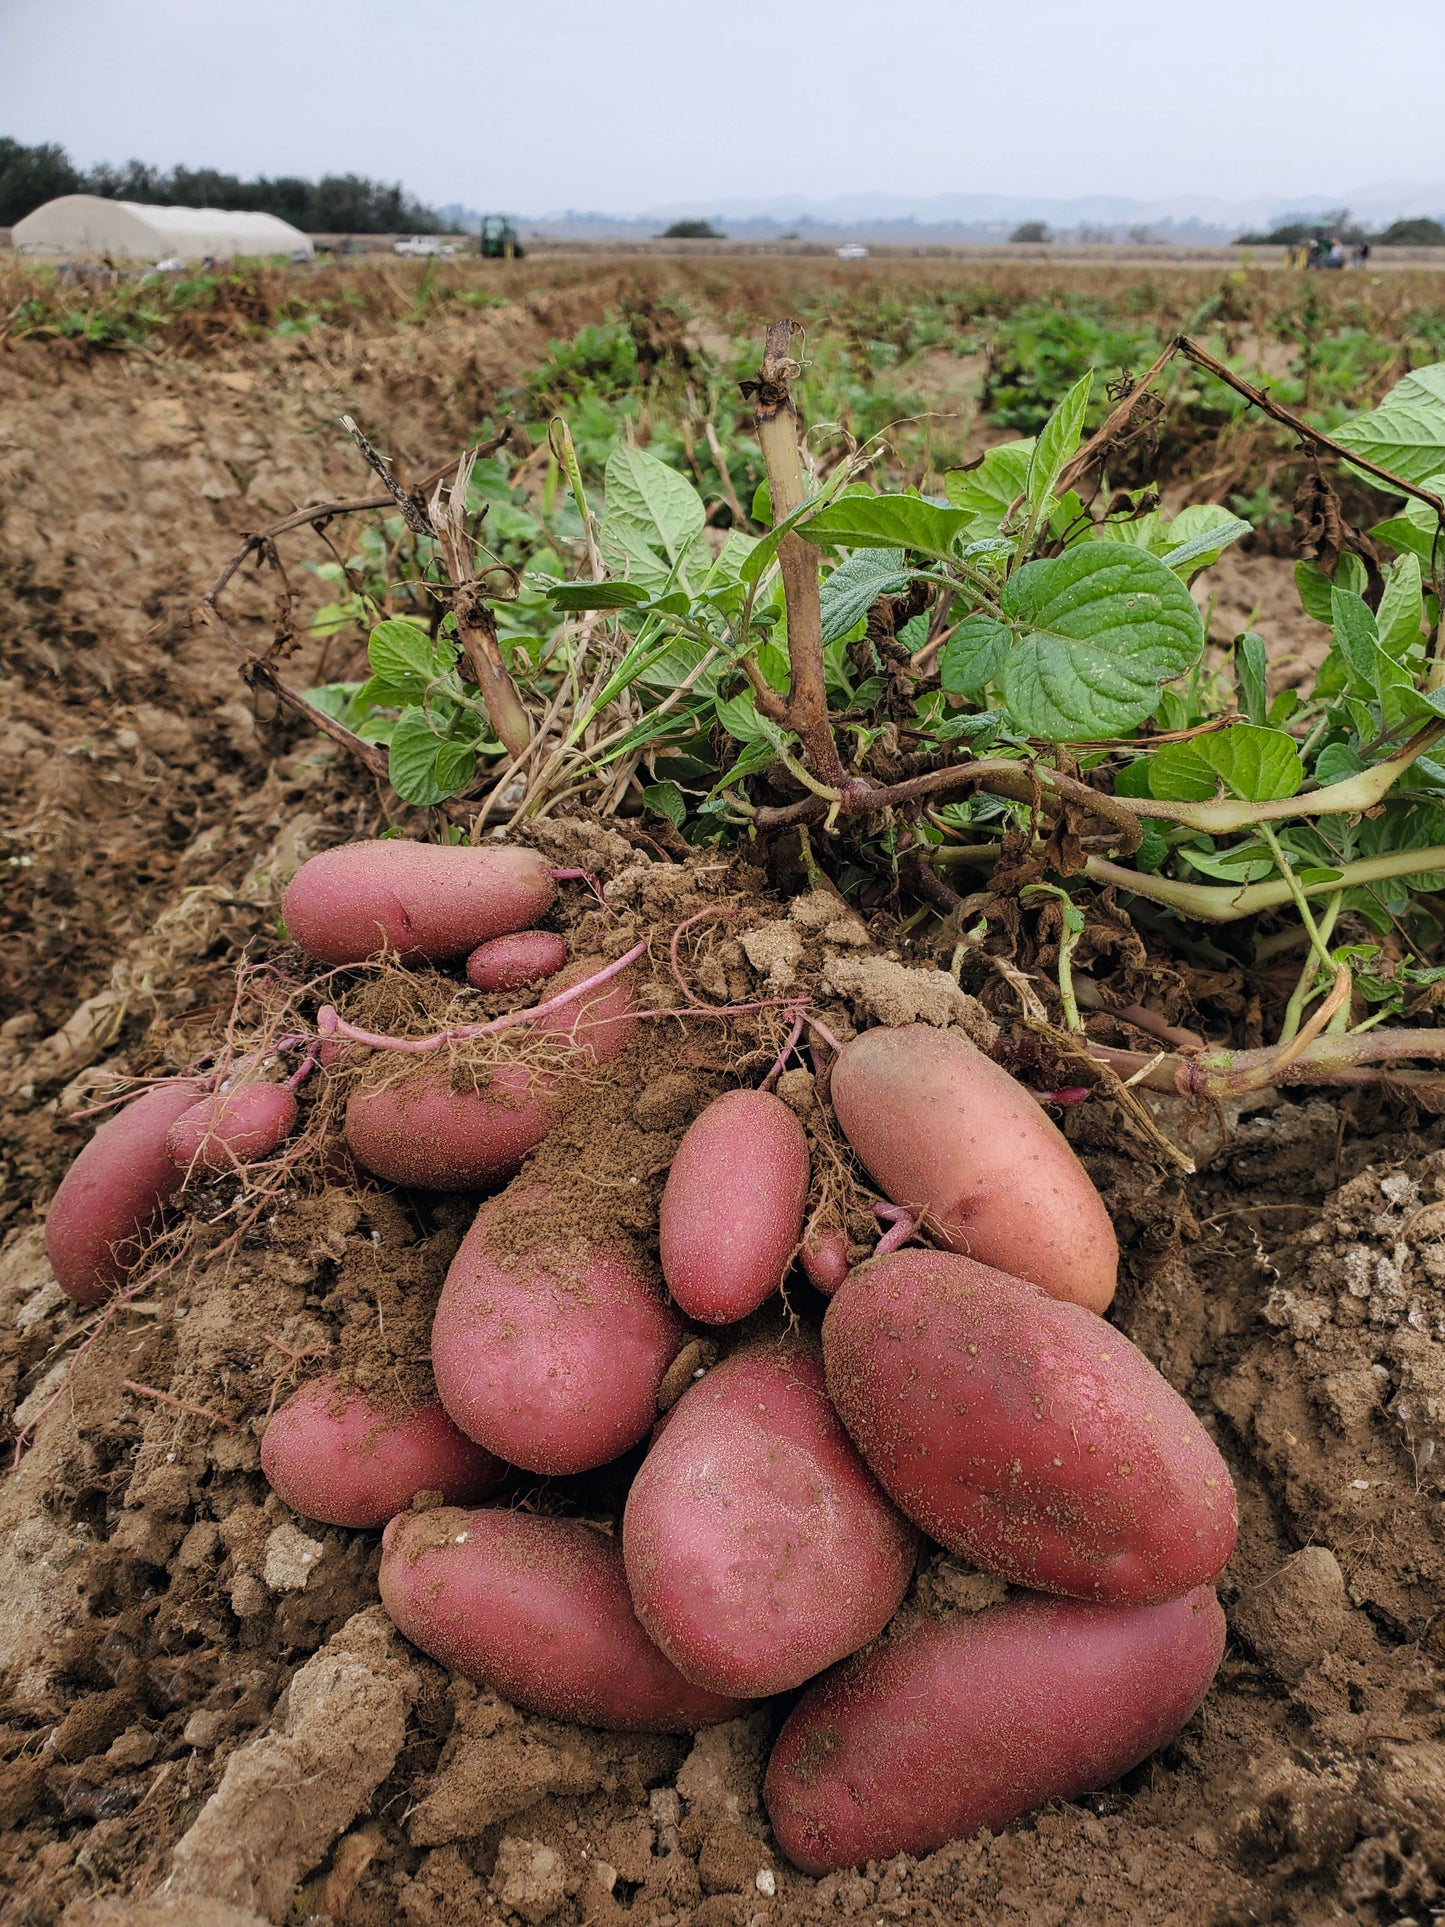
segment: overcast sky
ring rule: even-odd
[[[1277,196],[1333,194],[1374,182],[1445,178],[1445,4],[1436,0],[1030,0],[737,0],[701,6],[690,0],[0,0],[0,132],[28,142],[60,140],[77,160],[209,164],[241,175],[351,171],[404,182],[426,200],[537,213],[568,207],[623,212],[669,203],[797,193],[818,198],[876,190],[920,198],[943,193]]]

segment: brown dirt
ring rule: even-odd
[[[37,1216],[82,1135],[65,1092],[92,1065],[131,1070],[185,1056],[227,1012],[240,946],[267,941],[283,876],[308,849],[380,825],[378,801],[312,742],[258,726],[211,642],[185,622],[186,600],[248,523],[355,477],[331,422],[344,405],[372,420],[418,466],[471,425],[487,392],[563,323],[502,311],[393,339],[231,350],[191,364],[0,362],[6,407],[4,723],[19,753],[7,852],[31,859],[7,905],[9,1023],[0,1035],[7,1187],[0,1202],[0,1392],[21,1425],[45,1411],[0,1498],[0,1921],[256,1927],[257,1919],[676,1927],[890,1921],[1422,1923],[1445,1902],[1445,1541],[1440,1504],[1445,1465],[1445,1125],[1319,1099],[1245,1107],[1221,1149],[1214,1119],[1189,1119],[1204,1167],[1188,1187],[1160,1178],[1094,1105],[1070,1114],[1070,1130],[1115,1213],[1127,1259],[1115,1319],[1202,1413],[1239,1483],[1242,1541],[1223,1590],[1233,1638],[1212,1696],[1179,1740],[1116,1787],[930,1856],[809,1881],[778,1859],[757,1802],[771,1711],[686,1741],[602,1736],[523,1715],[409,1650],[375,1615],[376,1538],[296,1521],[260,1478],[257,1441],[269,1404],[322,1365],[424,1388],[428,1312],[471,1206],[337,1184],[285,1200],[229,1254],[212,1253],[101,1325],[64,1302],[44,1263]],[[651,863],[615,832],[581,825],[546,833],[604,877],[605,909],[572,895],[563,916],[577,955],[737,893],[737,918],[697,929],[686,967],[700,995],[733,998],[826,979],[821,1005],[835,1031],[897,1013],[911,986],[835,918],[761,894],[761,876]],[[646,1239],[658,1165],[707,1095],[770,1062],[775,1026],[657,1022],[607,1083],[586,1088],[547,1155],[574,1205]],[[980,1607],[994,1595],[977,1577],[935,1558],[918,1581],[925,1606]],[[932,1015],[987,1037],[985,1013],[952,1000],[934,972],[917,986]],[[618,1495],[602,1481],[525,1501],[604,1510]],[[826,1122],[805,1072],[787,1093],[816,1134]],[[645,1156],[644,1182],[597,1210],[598,1193]],[[582,320],[585,290],[556,293]]]

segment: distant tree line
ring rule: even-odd
[[[1268,231],[1240,234],[1237,244],[1299,246],[1324,235],[1339,241],[1344,246],[1359,245],[1433,247],[1445,246],[1445,225],[1440,220],[1427,217],[1412,217],[1397,220],[1378,232],[1371,232],[1352,217],[1348,210],[1342,209],[1315,219],[1293,218]]]
[[[445,224],[435,212],[408,194],[400,184],[386,184],[353,174],[325,176],[317,182],[297,177],[261,177],[248,181],[210,169],[174,168],[166,172],[133,159],[120,168],[103,164],[87,171],[76,167],[63,147],[52,142],[31,147],[0,135],[0,226],[11,226],[44,203],[64,194],[81,193],[154,204],[265,212],[276,215],[305,232],[359,234],[441,230]]]

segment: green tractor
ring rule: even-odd
[[[488,214],[482,218],[480,233],[480,255],[487,259],[521,259],[525,253],[518,240],[515,228],[509,218],[503,215]]]

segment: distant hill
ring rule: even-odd
[[[1232,200],[1200,195],[1145,200],[1104,194],[1069,198],[955,194],[916,197],[868,193],[822,200],[795,196],[669,202],[631,214],[571,209],[517,217],[528,231],[568,238],[639,238],[657,234],[678,220],[706,219],[736,238],[772,239],[794,232],[802,239],[910,242],[984,242],[1004,240],[1023,222],[1043,220],[1060,240],[1118,241],[1151,239],[1185,245],[1218,245],[1246,231],[1269,231],[1289,221],[1317,222],[1348,208],[1353,222],[1374,231],[1404,217],[1440,217],[1445,210],[1445,183],[1383,183],[1341,194]],[[481,218],[477,211],[457,202],[439,210],[443,218],[474,231]]]

